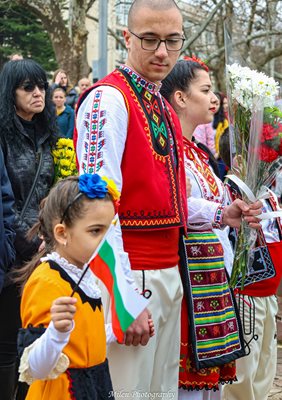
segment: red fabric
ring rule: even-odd
[[[192,351],[191,344],[189,344],[188,312],[185,297],[182,302],[181,315],[181,344],[180,357],[179,380],[179,387],[192,390],[211,389],[218,389],[218,383],[223,382],[230,382],[236,380],[236,373],[235,360],[229,363],[218,367],[214,367],[204,368],[198,371],[197,371],[193,365]]]
[[[239,290],[239,293],[246,295],[259,297],[263,297],[270,296],[276,294],[282,275],[282,262],[281,264],[282,256],[282,242],[276,242],[272,243],[266,243],[273,263],[276,271],[276,276],[263,281],[251,284],[245,287],[243,291]]]
[[[123,96],[128,109],[129,120],[127,140],[121,167],[123,179],[123,187],[120,200],[119,215],[122,229],[145,229],[150,230],[186,226],[187,216],[186,182],[183,159],[183,148],[182,133],[179,121],[173,109],[166,103],[169,110],[166,121],[169,120],[173,130],[178,162],[178,169],[175,168],[171,152],[164,156],[156,152],[152,144],[149,123],[141,105],[137,101],[135,94],[123,75],[119,70],[116,70],[98,82],[82,95],[79,101],[77,111],[82,101],[94,87],[105,85],[115,87]],[[156,98],[153,94],[151,99],[146,105],[152,109],[159,106]],[[74,136],[75,144],[77,140],[77,132]]]
[[[125,251],[128,252],[132,270],[147,270],[171,268],[178,265],[179,258],[178,254],[179,238],[179,228],[174,228],[170,229],[157,230],[151,231],[137,230],[123,230],[123,239]]]

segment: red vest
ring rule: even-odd
[[[121,165],[123,183],[119,211],[120,222],[123,229],[159,229],[186,226],[187,216],[186,186],[183,159],[183,145],[181,128],[178,118],[170,105],[158,96],[143,87],[130,77],[128,73],[119,69],[114,71],[83,93],[78,103],[77,110],[84,99],[95,87],[105,85],[115,87],[123,96],[128,112],[128,130],[125,149]]]

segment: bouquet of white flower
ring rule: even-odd
[[[274,106],[276,96],[278,92],[278,82],[262,73],[235,63],[226,66],[229,108],[231,157],[233,161],[232,168],[235,175],[230,177],[240,187],[244,201],[253,201],[267,196],[265,188],[270,186],[282,165],[282,112]],[[231,286],[235,287],[240,276],[242,288],[249,267],[252,263],[252,250],[256,242],[257,232],[253,230],[243,221],[239,230],[236,245],[234,262],[231,279]]]

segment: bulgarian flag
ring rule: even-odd
[[[112,329],[119,343],[123,343],[124,333],[127,329],[146,307],[148,303],[148,301],[134,289],[126,279],[120,260],[118,252],[116,248],[115,239],[115,222],[113,222],[96,250],[88,263],[91,270],[105,285],[109,293],[111,301]],[[116,217],[113,221],[117,221]]]

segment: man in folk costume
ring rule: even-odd
[[[160,94],[161,80],[170,72],[179,56],[184,42],[181,12],[173,0],[134,0],[129,12],[128,27],[124,33],[128,56],[127,62],[87,90],[80,99],[77,108],[77,129],[76,148],[80,173],[96,173],[113,178],[121,192],[119,215],[121,230],[118,226],[119,247],[124,269],[129,271],[128,278],[149,301],[149,308],[155,324],[155,336],[149,340],[148,316],[145,311],[125,335],[125,344],[134,346],[127,347],[114,343],[110,345],[108,354],[114,390],[127,392],[133,398],[135,392],[152,393],[167,392],[177,398],[180,337],[180,308],[183,291],[179,271],[179,239],[187,220],[185,177],[183,162],[183,148],[181,131],[178,119],[172,109]],[[147,347],[134,347],[140,344]]]

